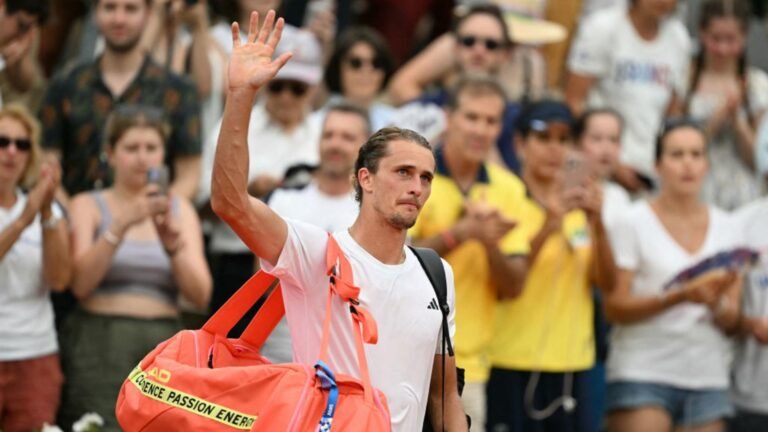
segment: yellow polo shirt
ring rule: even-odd
[[[565,216],[562,230],[547,239],[535,261],[529,269],[522,295],[516,299],[498,302],[495,318],[495,331],[490,351],[493,367],[516,370],[531,371],[562,372],[585,370],[593,366],[595,357],[593,318],[594,311],[589,278],[589,264],[592,257],[592,244],[585,214],[581,211],[572,211]],[[521,225],[526,231],[527,239],[532,240],[543,224],[546,211],[530,197],[526,201]]]
[[[493,317],[497,300],[496,291],[491,280],[489,265],[484,247],[477,241],[466,241],[443,257],[453,268],[456,296],[456,334],[453,342],[458,366],[465,369],[467,382],[486,382],[490,369],[488,349],[492,336],[494,322]],[[525,188],[521,180],[504,168],[487,163],[481,170],[476,181],[465,196],[448,173],[440,152],[436,155],[437,171],[432,183],[431,194],[409,234],[414,239],[424,239],[433,237],[454,226],[461,216],[465,200],[476,201],[484,199],[486,203],[499,209],[507,217],[518,221],[525,196]],[[529,243],[524,231],[518,226],[505,236],[500,243],[500,250],[507,255],[526,255],[529,250]]]

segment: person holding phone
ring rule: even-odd
[[[608,430],[614,432],[684,429],[693,432],[723,431],[722,419],[731,413],[728,390],[731,349],[726,333],[736,330],[739,313],[739,278],[734,272],[724,272],[705,281],[699,280],[668,290],[663,288],[676,274],[707,257],[736,245],[734,224],[728,215],[700,200],[701,187],[708,170],[706,134],[693,122],[686,119],[668,120],[657,141],[655,157],[661,188],[657,196],[633,204],[627,213],[609,230],[618,270],[615,286],[605,297],[605,315],[613,324],[607,366],[607,390]]]
[[[517,298],[501,300],[496,311],[494,337],[490,347],[491,370],[487,389],[488,411],[487,430],[506,430],[515,432],[595,431],[600,419],[592,415],[589,372],[595,361],[592,288],[610,289],[613,283],[613,260],[601,216],[602,198],[600,186],[586,169],[583,159],[571,159],[573,118],[568,107],[562,102],[545,100],[528,105],[523,109],[516,124],[516,149],[522,160],[522,177],[527,189],[519,222],[530,245],[527,263],[528,271],[521,294]]]
[[[204,255],[200,224],[193,206],[185,198],[168,194],[167,177],[163,164],[168,129],[159,110],[137,105],[120,105],[112,112],[106,126],[105,152],[114,174],[114,184],[111,188],[78,194],[71,202],[74,273],[71,289],[79,301],[79,308],[67,317],[62,330],[62,363],[67,380],[64,387],[60,414],[62,426],[67,428],[85,412],[95,412],[103,417],[107,428],[117,427],[114,407],[121,384],[133,367],[155,346],[181,329],[177,300],[180,293],[198,307],[207,306],[211,289],[211,278]]]

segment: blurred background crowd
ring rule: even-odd
[[[196,328],[259,268],[253,254],[210,209],[211,175],[227,88],[227,62],[232,49],[231,23],[238,22],[244,38],[252,11],[278,10],[288,23],[275,53],[293,52],[293,58],[262,91],[250,114],[248,190],[281,214],[335,231],[347,228],[359,211],[350,181],[358,149],[372,132],[389,125],[416,130],[433,144],[437,165],[431,195],[410,235],[413,244],[435,248],[453,267],[456,290],[456,363],[467,371],[463,402],[476,431],[768,431],[768,121],[768,2],[761,0],[131,0],[0,0],[0,432],[31,431],[56,422],[67,430],[85,413],[96,412],[105,419],[104,430],[119,430],[113,409],[122,381],[147,352],[182,328]],[[262,351],[273,361],[291,361],[290,335],[282,322]],[[675,278],[681,271],[720,252],[722,269],[693,280]],[[748,266],[739,255],[726,252],[749,247]]]

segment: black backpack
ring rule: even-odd
[[[447,281],[441,258],[434,250],[427,248],[418,248],[409,246],[418,259],[428,278],[435,292],[442,315],[442,347],[441,352],[443,356],[442,372],[443,378],[443,419],[444,417],[445,386],[444,388],[445,358],[446,351],[450,356],[454,356],[453,346],[450,337],[448,322],[448,317],[450,310],[447,300]],[[464,370],[457,367],[457,384],[459,396],[462,394],[464,385]],[[423,427],[423,432],[434,432],[427,412]],[[468,426],[471,426],[471,419],[467,415]]]

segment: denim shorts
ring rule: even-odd
[[[618,381],[608,384],[606,392],[607,411],[638,408],[651,406],[663,408],[670,416],[674,425],[681,427],[688,427],[706,424],[730,416],[733,412],[727,389],[711,389],[691,390],[660,384],[640,382]]]

